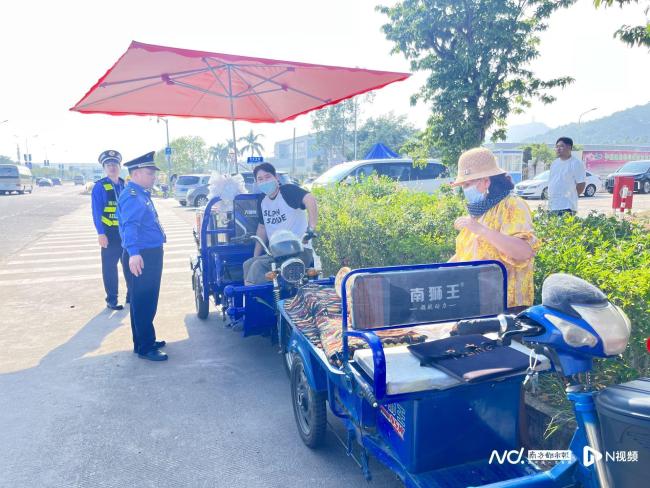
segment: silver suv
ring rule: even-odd
[[[175,183],[174,192],[176,200],[183,206],[187,205],[187,195],[188,191],[200,186],[208,184],[210,177],[208,174],[191,174],[187,175],[183,175],[179,176]]]

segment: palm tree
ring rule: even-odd
[[[228,160],[228,155],[230,150],[230,146],[226,143],[217,143],[216,145],[209,148],[210,161],[215,170],[218,166],[227,164]]]
[[[261,156],[264,149],[263,145],[257,141],[258,138],[263,137],[263,134],[254,134],[251,129],[250,133],[245,136],[238,139],[238,142],[244,142],[247,144],[241,148],[241,153],[245,153],[246,151],[250,151],[250,155],[254,157],[255,153]]]

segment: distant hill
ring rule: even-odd
[[[531,122],[531,123],[509,126],[507,130],[507,137],[505,142],[512,142],[514,143],[523,141],[545,133],[551,130],[551,128],[543,123],[535,122]]]
[[[540,135],[527,137],[523,142],[543,142],[553,144],[559,137],[566,136],[570,137],[578,144],[616,144],[621,145],[644,144],[650,144],[650,103],[638,106],[612,114],[612,115],[580,124],[574,123],[558,127]]]

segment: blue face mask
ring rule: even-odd
[[[276,179],[271,179],[261,183],[257,183],[257,188],[262,192],[267,195],[273,194],[277,189],[278,187],[278,183]]]
[[[467,188],[463,188],[463,192],[466,199],[469,204],[476,204],[484,199],[484,194],[477,190],[476,186],[472,186]]]

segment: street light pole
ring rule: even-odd
[[[26,148],[24,153],[24,157],[29,158],[30,163],[32,160],[30,152],[29,153],[28,142],[29,136],[26,136],[25,139],[25,146]],[[36,138],[40,135],[37,134],[35,134],[30,137],[35,138]]]
[[[581,120],[582,116],[586,115],[586,114],[596,110],[598,109],[598,107],[594,107],[580,114],[578,120],[578,125],[582,124],[581,123]]]

